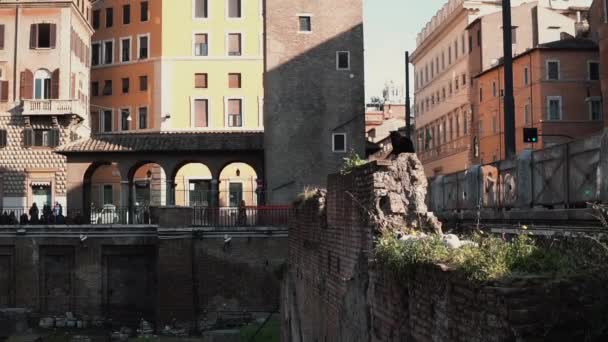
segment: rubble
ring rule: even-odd
[[[433,213],[429,212],[425,202],[427,193],[427,179],[422,165],[415,153],[403,153],[392,160],[386,171],[382,171],[374,173],[374,191],[375,201],[370,213],[373,225],[378,227],[380,233],[395,233],[403,235],[407,235],[414,231],[419,232],[442,235],[442,225]]]

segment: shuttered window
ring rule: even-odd
[[[129,93],[130,85],[130,79],[128,78],[122,78],[122,93],[124,94]]]
[[[23,131],[23,143],[24,147],[29,147],[33,146],[34,142],[34,130],[31,128],[25,128]]]
[[[138,38],[139,50],[138,54],[139,58],[140,59],[147,59],[149,55],[149,37],[147,36],[141,36]]]
[[[108,28],[113,26],[113,8],[106,8],[106,27]]]
[[[22,72],[21,71],[20,84],[20,98],[23,99],[32,99],[33,97],[33,87],[34,77],[33,72],[27,69]]]
[[[242,99],[230,99],[227,101],[228,117],[228,127],[242,127]]]
[[[199,73],[195,74],[195,88],[207,88],[208,86],[208,82],[207,84],[208,78],[208,77],[207,73]]]
[[[101,14],[100,10],[94,10],[92,13],[92,23],[93,29],[97,30],[98,29],[100,28],[100,20]]]
[[[8,102],[8,94],[9,82],[7,81],[0,81],[0,102]]]
[[[139,129],[144,129],[148,128],[148,108],[146,107],[140,107],[138,111],[139,123]]]
[[[208,56],[208,38],[207,34],[195,34],[194,43],[194,52],[195,56]]]
[[[208,127],[208,99],[194,99],[194,127],[199,128]]]
[[[8,139],[8,135],[7,130],[3,129],[0,129],[0,148],[3,148],[7,146]]]
[[[231,56],[241,56],[242,53],[241,48],[241,34],[239,33],[230,33],[228,36],[228,55]]]
[[[91,96],[98,96],[99,94],[99,82],[95,81],[91,83]]]
[[[140,91],[147,91],[148,87],[148,77],[146,76],[140,76],[139,79],[140,87]]]
[[[56,44],[56,24],[42,23],[38,24],[32,24],[30,27],[30,49],[45,49],[49,48],[51,49],[55,48]]]
[[[207,18],[208,16],[208,0],[195,0],[194,5],[195,6],[194,11],[194,17],[197,18]]]
[[[4,49],[5,35],[5,25],[0,25],[0,50],[2,50]]]
[[[108,96],[112,95],[112,80],[105,80],[104,83],[103,94],[101,95]]]
[[[241,0],[227,0],[228,2],[228,17],[231,18],[241,18]]]
[[[228,75],[229,83],[229,88],[241,88],[241,74],[239,73],[231,73]]]

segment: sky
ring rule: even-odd
[[[415,48],[417,34],[447,0],[364,0],[365,65],[366,101],[373,96],[381,96],[385,83],[392,80],[399,85],[404,83],[405,74],[404,63],[406,50],[412,52]],[[413,83],[410,83],[410,94],[413,90]],[[413,74],[412,66],[409,74]]]

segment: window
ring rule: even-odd
[[[208,0],[194,0],[194,18],[200,19],[201,18],[208,18]]]
[[[145,75],[141,76],[139,78],[140,91],[147,91],[148,87],[148,77]]]
[[[208,78],[208,77],[207,73],[199,73],[195,74],[195,88],[207,88],[208,86],[208,82],[207,84]]]
[[[131,38],[125,38],[121,39],[121,62],[127,62],[131,60]]]
[[[479,102],[482,102],[483,100],[483,88],[480,87],[479,90]]]
[[[146,1],[142,1],[140,4],[140,18],[141,22],[144,22],[149,20],[149,9],[148,2]]]
[[[230,73],[228,76],[229,84],[229,88],[241,88],[241,74],[239,73]]]
[[[526,126],[530,126],[532,122],[530,108],[530,104],[528,103],[527,102],[524,106],[524,123]]]
[[[526,67],[524,69],[524,85],[529,85],[529,69],[530,68]]]
[[[492,86],[492,93],[493,97],[496,97],[497,95],[497,86],[495,81],[493,81]]]
[[[105,80],[104,83],[103,94],[101,95],[108,96],[112,95],[112,80]]]
[[[298,17],[299,21],[299,32],[310,32],[312,31],[311,22],[311,16],[307,15],[302,15]]]
[[[229,182],[229,206],[232,207],[240,207],[243,200],[243,184],[240,182]]]
[[[242,127],[242,99],[227,99],[228,116],[227,114],[228,127]]]
[[[91,96],[98,96],[99,94],[99,83],[96,81],[95,81],[91,83]]]
[[[100,27],[100,19],[101,15],[100,10],[94,10],[92,13],[92,25],[95,30],[98,30]]]
[[[33,140],[29,146],[44,147],[55,147],[59,145],[60,130],[56,129],[33,129]],[[25,131],[26,135],[28,131]],[[29,131],[31,135],[32,131]]]
[[[102,132],[111,132],[112,130],[112,111],[110,110],[105,110],[101,112],[101,122],[100,127],[102,128]]]
[[[112,64],[113,62],[113,47],[114,41],[105,41],[103,47],[104,45],[104,55],[103,60],[104,64]]]
[[[492,119],[492,130],[493,134],[496,134],[498,131],[498,121],[496,116],[493,116]]]
[[[195,34],[194,41],[194,55],[197,56],[208,56],[208,35],[206,34]]]
[[[512,27],[511,30],[512,44],[517,44],[517,27]]]
[[[109,28],[113,26],[113,8],[109,7],[111,8],[106,8],[106,27]]]
[[[94,66],[101,64],[101,58],[102,52],[101,54],[102,47],[100,43],[92,43],[92,50],[91,54],[92,58],[91,64]]]
[[[350,70],[350,52],[348,51],[338,51],[337,54],[337,60],[336,62],[337,66],[337,70]]]
[[[0,50],[2,50],[4,49],[5,33],[5,25],[1,24],[0,25]]]
[[[51,73],[47,70],[43,69],[40,69],[35,72],[34,77],[34,99],[51,99],[51,81],[52,77]]]
[[[481,47],[482,39],[482,33],[480,28],[477,32],[477,37],[478,47]]]
[[[139,129],[147,129],[148,127],[148,108],[146,107],[140,107],[138,110],[139,125]]]
[[[0,129],[0,148],[3,148],[7,146],[7,130],[5,129]]]
[[[559,61],[548,61],[546,62],[547,76],[547,80],[559,80],[560,78],[560,65]]]
[[[241,34],[239,33],[231,33],[229,34],[228,35],[228,55],[231,56],[241,56]]]
[[[130,115],[130,111],[128,108],[125,108],[121,109],[121,130],[124,131],[128,131],[129,129],[131,119]]]
[[[42,49],[55,48],[56,40],[56,24],[40,23],[42,24],[32,24],[30,34],[30,49]]]
[[[138,36],[138,55],[139,59],[147,59],[149,55],[149,36],[147,35],[140,35],[142,36]]]
[[[129,93],[130,87],[130,79],[128,78],[122,78],[121,82],[122,84],[122,93],[125,94]]]
[[[459,55],[458,48],[458,39],[456,39],[454,43],[454,49],[455,59],[458,59],[458,53]]]
[[[231,18],[241,18],[241,0],[227,0],[228,2],[228,17]]]
[[[601,99],[597,98],[592,98],[588,101],[589,104],[589,108],[590,120],[597,121],[602,120],[602,104]]]
[[[547,98],[547,111],[548,109],[547,118],[549,121],[562,120],[563,113],[562,112],[562,100],[561,96],[550,96],[548,97]]]
[[[123,6],[123,24],[126,25],[130,24],[131,20],[131,6],[128,4],[124,5]]]
[[[113,187],[110,183],[110,185],[103,185],[103,189],[102,196],[103,196],[102,201],[103,205],[109,204],[113,204]]]
[[[332,136],[332,151],[335,152],[341,153],[346,152],[346,134],[344,133],[333,133]]]
[[[452,48],[450,47],[448,47],[448,65],[451,65],[452,61]]]
[[[466,74],[463,74],[462,77],[462,85],[465,86],[467,82],[467,78]]]
[[[473,41],[472,36],[469,36],[468,39],[469,52],[470,54],[473,50]]]
[[[201,128],[208,127],[208,99],[195,99],[193,106],[193,124],[195,128]]]
[[[588,79],[591,80],[598,80],[600,79],[599,70],[599,63],[594,61],[589,61],[588,64]]]

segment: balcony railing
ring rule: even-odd
[[[30,100],[23,100],[23,115],[39,115],[43,116],[50,115],[68,115],[75,114],[84,117],[85,107],[79,100],[42,99],[34,99]]]

